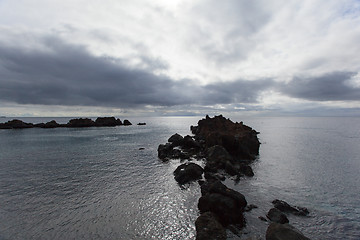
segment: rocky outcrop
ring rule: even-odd
[[[147,124],[145,122],[141,122],[136,125],[143,126]]]
[[[269,226],[266,232],[266,240],[310,240],[310,239],[303,235],[301,232],[291,225],[286,223],[287,224],[281,224],[273,222]]]
[[[191,181],[197,180],[202,178],[203,170],[204,169],[200,166],[194,163],[186,163],[177,167],[175,171],[174,170],[175,179],[179,184],[183,184],[187,183]]]
[[[198,121],[198,126],[191,126],[192,133],[195,135],[195,139],[204,141],[207,148],[217,145],[223,146],[230,154],[235,160],[250,160],[254,159],[259,153],[260,142],[257,137],[258,132],[240,122],[241,123],[235,123],[230,120],[225,118],[221,115],[213,118],[206,116],[206,118]]]
[[[196,236],[196,240],[225,240],[226,238],[226,231],[225,229],[220,223],[217,219],[216,215],[215,215],[211,212],[205,212],[199,216],[195,222],[196,232],[197,232]]]
[[[77,119],[72,119],[68,122],[66,126],[72,128],[88,127],[92,127],[95,126],[95,122],[92,120],[88,118],[79,118]]]
[[[268,219],[274,222],[282,224],[287,223],[289,223],[289,221],[285,214],[281,212],[281,211],[276,208],[273,208],[269,210],[266,216],[267,216]]]
[[[245,222],[243,214],[245,208],[247,204],[245,197],[240,193],[227,187],[219,181],[212,182],[206,182],[201,185],[201,190],[202,196],[199,200],[198,207],[201,213],[207,212],[211,212],[215,214],[219,220],[222,225],[226,226],[230,224],[237,224],[241,226],[245,226]]]
[[[123,123],[124,126],[129,126],[133,124],[129,121],[129,120],[125,119]]]
[[[21,129],[28,128],[32,128],[35,126],[31,123],[26,123],[20,120],[16,119],[9,121],[5,123],[1,123],[0,125],[0,129]]]
[[[95,125],[101,127],[109,127],[118,126],[122,125],[122,123],[120,119],[116,119],[115,117],[98,117],[95,121]]]
[[[130,121],[126,120],[125,119],[123,124],[120,119],[116,119],[115,117],[98,117],[95,122],[92,120],[88,118],[84,118],[72,119],[66,124],[59,124],[54,120],[51,121],[46,123],[38,123],[34,124],[30,123],[26,123],[20,120],[15,119],[7,122],[5,123],[0,123],[0,129],[16,129],[31,128],[35,127],[36,128],[50,128],[67,127],[71,128],[94,127],[104,127],[126,125],[132,125]],[[146,125],[144,124],[137,124],[140,125]]]
[[[304,207],[300,207],[294,206],[289,205],[288,203],[282,200],[275,199],[275,200],[271,202],[273,203],[274,207],[282,212],[290,213],[295,215],[302,216],[307,216],[309,213],[308,209]]]

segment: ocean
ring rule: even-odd
[[[195,221],[198,216],[197,202],[201,194],[199,184],[195,182],[181,187],[174,181],[173,172],[180,163],[178,159],[164,163],[157,158],[157,147],[176,132],[183,135],[191,134],[190,127],[203,117],[153,117],[149,118],[127,118],[135,125],[113,127],[0,130],[0,239],[188,239],[195,239]],[[275,199],[285,200],[290,204],[309,208],[311,214],[307,217],[288,215],[290,223],[312,239],[360,239],[360,117],[242,117],[234,116],[231,120],[240,121],[260,132],[260,154],[252,165],[255,175],[251,178],[243,177],[238,183],[229,177],[224,184],[244,194],[249,204],[256,204],[258,208],[246,213],[246,227],[237,235],[228,231],[228,239],[245,239],[251,236],[264,236],[268,223],[258,220],[258,216],[264,216],[272,206],[271,201]],[[58,123],[66,123],[70,118],[19,118],[25,121],[34,123],[45,122],[55,119]],[[146,126],[137,126],[137,122],[147,122]],[[1,123],[12,119],[0,118]]]

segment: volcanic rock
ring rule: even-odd
[[[310,240],[310,239],[304,236],[301,232],[291,225],[287,223],[285,224],[281,224],[273,222],[269,226],[266,232],[266,240]]]
[[[22,121],[17,119],[14,119],[5,123],[0,124],[0,129],[19,129],[28,128],[32,128],[35,126],[31,123],[26,123]]]
[[[69,127],[77,128],[84,127],[91,127],[95,126],[95,122],[92,120],[88,118],[81,118],[77,119],[72,119],[68,122],[66,126]]]
[[[175,171],[174,170],[175,179],[179,184],[183,184],[196,180],[201,179],[203,171],[203,168],[200,166],[194,163],[186,163],[177,167]]]
[[[119,126],[123,124],[122,123],[120,119],[116,119],[115,117],[98,117],[95,121],[95,125],[98,126],[102,127],[105,126],[110,126],[108,127],[113,126],[111,127],[115,126]]]
[[[123,123],[124,126],[128,126],[133,124],[129,121],[129,120],[125,119]]]
[[[285,212],[291,213],[295,215],[302,216],[307,216],[309,213],[308,209],[303,207],[292,206],[290,205],[286,202],[285,201],[276,199],[277,200],[272,201],[273,204],[275,208],[279,209],[280,211]]]
[[[274,222],[282,224],[287,223],[289,223],[289,221],[285,214],[280,211],[279,209],[275,208],[271,208],[266,215],[268,219]]]
[[[198,217],[195,223],[196,229],[196,240],[225,240],[226,238],[226,231],[224,227],[220,224],[215,215],[211,212],[205,212]]]

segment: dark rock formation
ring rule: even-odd
[[[214,213],[218,218],[221,223],[225,226],[232,224],[239,224],[240,226],[244,226],[245,222],[243,214],[245,208],[247,204],[245,197],[242,194],[227,187],[219,181],[213,182],[206,182],[201,185],[202,196],[199,200],[198,205],[199,210],[203,213],[209,211]]]
[[[140,125],[146,125],[146,123],[145,122],[141,122],[136,125],[142,126]]]
[[[282,224],[287,223],[289,223],[289,221],[285,214],[280,211],[279,209],[275,208],[271,208],[266,215],[268,219],[274,222]]]
[[[95,126],[95,122],[92,120],[88,118],[81,118],[77,119],[72,119],[68,122],[66,126],[69,127],[74,128],[87,127],[91,127]]]
[[[211,212],[205,212],[198,217],[195,223],[196,229],[196,240],[225,240],[226,238],[226,231],[224,227],[220,224],[215,215]]]
[[[290,205],[286,202],[285,201],[276,199],[277,200],[272,201],[273,204],[275,208],[276,208],[283,212],[291,213],[295,215],[302,216],[307,216],[309,213],[308,209],[303,207],[292,206]]]
[[[179,184],[183,184],[196,180],[201,179],[203,171],[203,168],[200,166],[194,163],[186,163],[177,167],[175,171],[174,170],[175,179]]]
[[[183,152],[179,149],[174,148],[172,144],[171,143],[168,143],[164,144],[160,144],[158,147],[158,157],[163,161],[167,161],[171,159],[186,159],[188,156]]]
[[[10,121],[9,121],[5,123],[1,123],[0,125],[0,129],[21,129],[28,128],[32,128],[35,126],[31,123],[26,123],[20,120],[15,119]]]
[[[253,209],[255,209],[259,207],[253,204],[249,204],[251,205],[247,205],[245,209],[245,212],[248,212],[252,210]]]
[[[168,142],[172,143],[172,146],[181,146],[183,142],[184,139],[180,134],[176,133],[175,134],[171,136],[168,140]]]
[[[54,120],[51,121],[46,123],[42,126],[40,127],[43,128],[56,128],[62,126],[59,124]]]
[[[213,118],[206,116],[206,118],[199,121],[197,126],[192,126],[191,128],[192,132],[197,140],[204,140],[207,148],[217,145],[223,146],[236,160],[241,159],[251,160],[255,158],[256,154],[258,156],[260,143],[257,137],[257,132],[251,128],[247,126],[242,123],[235,123],[230,120],[225,118],[221,115]]]
[[[98,117],[95,121],[95,125],[101,127],[109,126],[108,127],[118,126],[122,125],[122,123],[120,119],[116,119],[115,117]]]
[[[129,120],[125,119],[123,123],[124,126],[128,126],[133,124],[129,121]]]
[[[266,232],[266,240],[310,240],[310,239],[306,237],[298,230],[289,224],[281,224],[272,222],[269,226]]]

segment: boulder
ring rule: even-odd
[[[232,224],[239,224],[240,226],[244,226],[245,222],[243,214],[245,208],[247,204],[245,197],[242,194],[227,187],[219,181],[212,182],[206,182],[201,185],[201,190],[202,196],[199,200],[198,205],[200,212],[213,212],[218,218],[221,223],[225,226]]]
[[[291,213],[295,215],[302,216],[307,216],[309,213],[308,209],[303,207],[292,206],[290,205],[286,202],[282,200],[274,199],[276,200],[272,201],[273,204],[275,208],[276,208],[283,212]]]
[[[240,174],[241,173],[248,177],[253,177],[254,175],[254,173],[251,167],[252,166],[246,165],[240,165],[240,169],[239,167]]]
[[[184,139],[180,134],[176,133],[175,134],[171,136],[168,140],[168,142],[172,143],[173,146],[178,146],[182,145],[182,143]]]
[[[268,219],[274,222],[282,224],[287,223],[289,223],[289,221],[285,214],[280,211],[279,209],[275,208],[271,208],[266,215]]]
[[[92,120],[88,118],[81,118],[77,119],[72,119],[68,122],[66,126],[69,127],[73,128],[86,127],[91,127],[95,126],[95,122]]]
[[[180,149],[174,148],[172,144],[171,143],[167,143],[165,144],[160,144],[158,147],[158,156],[161,160],[166,161],[167,161],[170,159],[176,159],[180,158],[181,159],[185,159],[189,157],[186,153],[182,152]]]
[[[133,124],[129,121],[129,120],[125,119],[123,123],[124,126],[128,126]]]
[[[201,147],[199,143],[194,140],[191,136],[187,135],[188,136],[185,136],[182,142],[182,145],[181,146],[186,149],[194,148],[199,149]]]
[[[298,230],[289,224],[281,224],[273,222],[274,223],[271,223],[267,229],[266,234],[266,240],[311,240],[305,236]]]
[[[191,181],[197,180],[202,178],[203,168],[200,166],[194,163],[186,163],[177,167],[175,171],[174,170],[175,179],[179,184],[183,184],[187,183]]]
[[[122,125],[122,123],[120,119],[116,119],[115,117],[98,117],[95,121],[95,125],[99,127],[110,127]]]
[[[196,240],[225,240],[226,238],[226,231],[224,227],[220,224],[215,215],[211,212],[205,212],[199,216],[195,222],[196,232]]]

